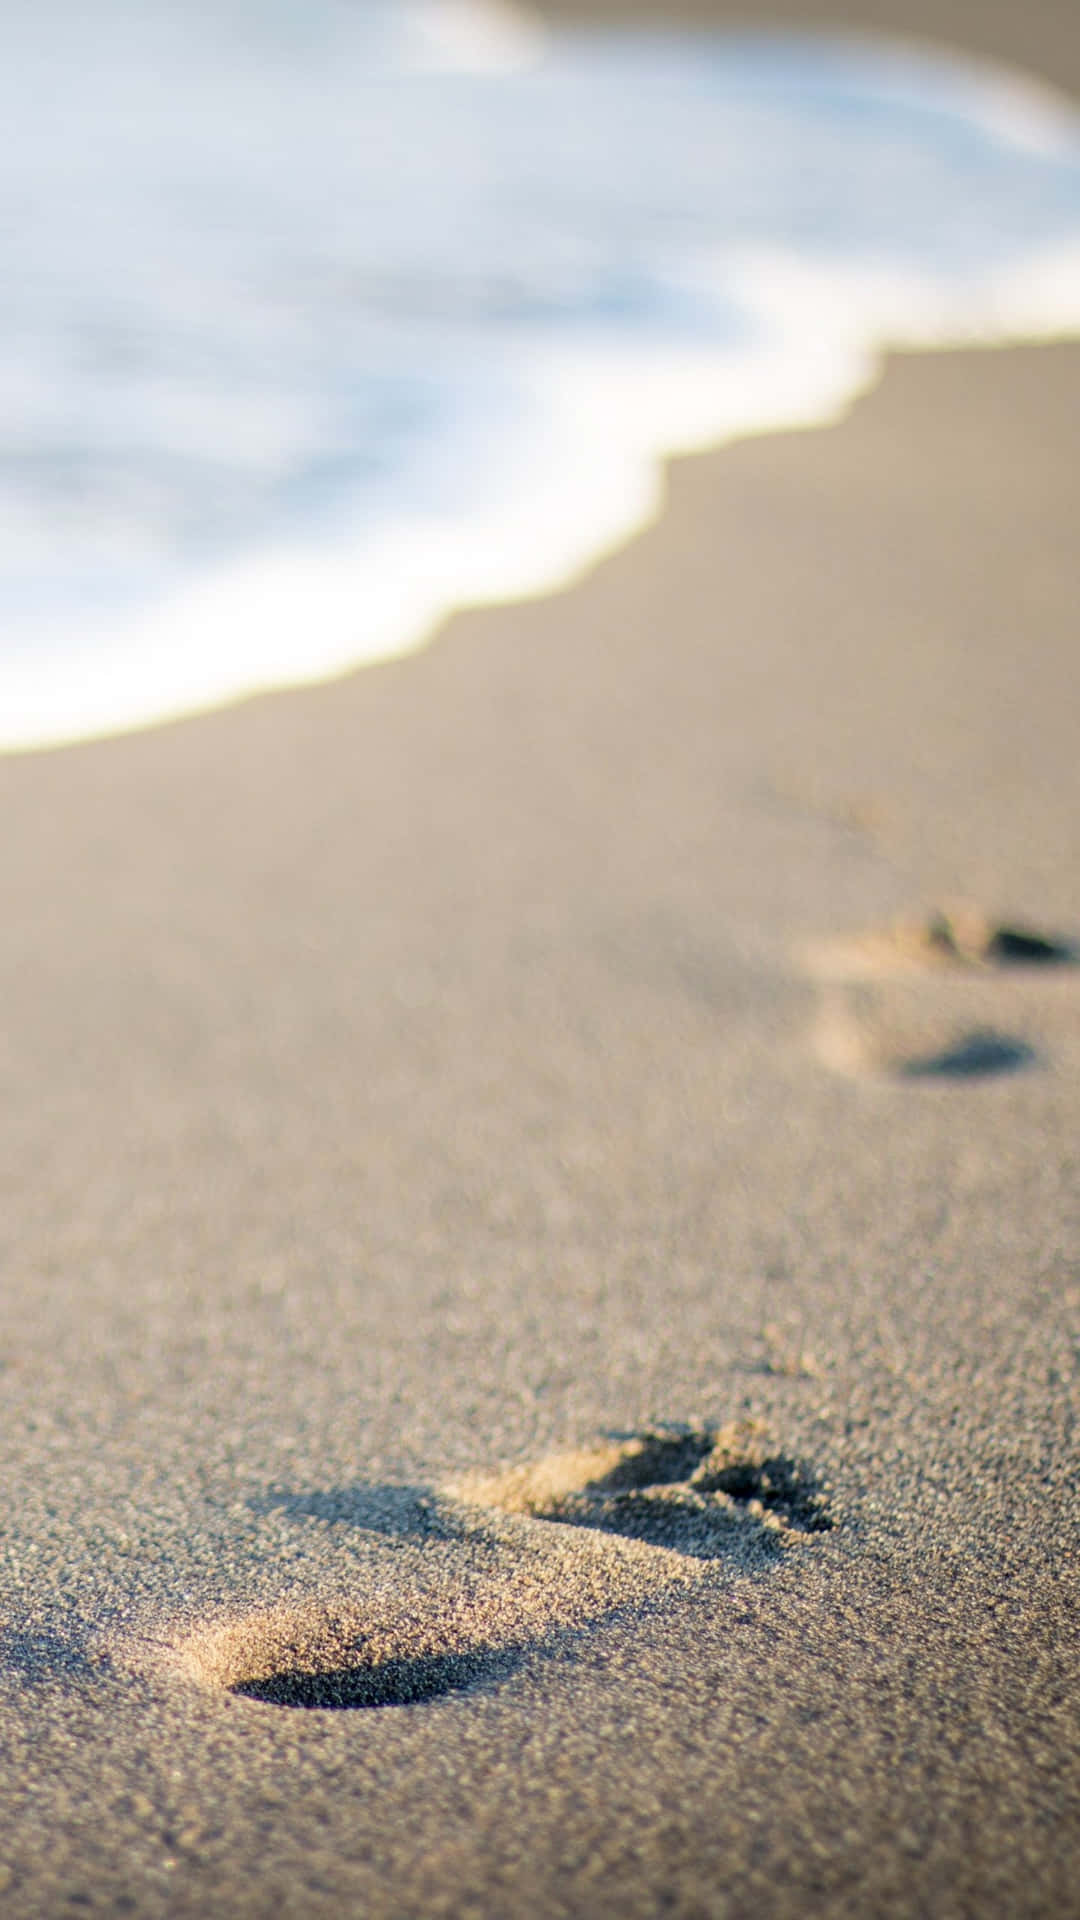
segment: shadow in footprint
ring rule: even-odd
[[[810,972],[826,980],[863,980],[899,975],[911,977],[959,973],[968,975],[1003,970],[1069,968],[1080,962],[1080,946],[1071,939],[1023,925],[996,920],[968,902],[901,919],[854,934],[833,936],[809,943],[800,953]]]
[[[348,1595],[296,1604],[275,1603],[209,1622],[173,1646],[171,1663],[199,1684],[244,1699],[284,1708],[330,1710],[371,1709],[419,1705],[453,1694],[497,1685],[518,1668],[533,1645],[521,1637],[503,1639],[486,1631],[472,1609],[441,1593],[432,1599],[409,1587],[399,1595]]]
[[[1026,928],[1002,925],[991,930],[983,951],[983,957],[990,963],[1005,966],[1074,966],[1080,958],[1080,948],[1072,941],[1038,934]]]
[[[814,1051],[825,1066],[848,1077],[875,1077],[902,1083],[937,1081],[971,1082],[1011,1074],[1043,1063],[1041,1053],[1022,1036],[991,1026],[958,1021],[955,1010],[941,1005],[926,1008],[919,993],[908,985],[889,994],[875,988],[853,986],[827,991],[819,1006],[812,1031]]]
[[[563,1454],[496,1476],[470,1478],[458,1490],[463,1499],[558,1524],[615,1533],[697,1559],[713,1559],[745,1551],[748,1546],[779,1552],[787,1539],[831,1527],[826,1506],[805,1469],[796,1461],[771,1451],[759,1426],[746,1421],[721,1429],[672,1428],[614,1437],[609,1445]]]
[[[521,1664],[521,1653],[513,1650],[475,1650],[467,1653],[391,1658],[372,1664],[360,1664],[324,1671],[285,1669],[232,1685],[232,1694],[272,1705],[298,1709],[339,1710],[371,1709],[421,1704],[446,1695],[500,1683]]]
[[[975,1079],[1016,1072],[1037,1062],[1038,1056],[1034,1048],[1021,1040],[989,1031],[975,1031],[935,1054],[898,1063],[894,1070],[902,1079]]]

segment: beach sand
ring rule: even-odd
[[[839,427],[763,437],[671,466],[665,516],[576,586],[545,600],[455,616],[426,652],[343,680],[117,740],[0,760],[3,1447],[0,1901],[4,1914],[489,1916],[1062,1915],[1080,1911],[1075,1394],[1080,1342],[1080,988],[1075,574],[1080,346],[900,357]]]

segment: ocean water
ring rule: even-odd
[[[1022,77],[887,43],[544,31],[525,15],[471,0],[41,0],[5,15],[0,198],[0,746],[42,745],[141,725],[263,688],[321,678],[420,644],[452,605],[520,595],[566,580],[658,508],[661,456],[742,434],[835,418],[875,376],[883,347],[1080,334],[1080,117]]]

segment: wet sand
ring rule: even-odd
[[[1031,0],[1021,9],[1008,0],[926,0],[768,0],[764,6],[757,0],[672,0],[659,10],[655,0],[537,0],[534,10],[552,21],[600,25],[654,22],[660,14],[666,24],[721,26],[736,31],[771,31],[869,33],[923,41],[989,60],[1008,63],[1068,93],[1080,93],[1080,36],[1075,11],[1068,0]]]
[[[573,589],[543,601],[456,616],[423,655],[130,738],[0,761],[0,933],[4,1453],[1,1880],[5,1914],[271,1915],[1059,1915],[1079,1911],[1075,1403],[1080,1334],[1080,1011],[1075,526],[1080,347],[898,358],[840,427],[764,438],[672,466],[665,517]]]

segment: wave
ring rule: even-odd
[[[324,678],[420,645],[453,606],[531,594],[566,582],[659,509],[662,457],[751,433],[834,420],[873,381],[885,349],[1061,337],[1080,332],[1080,121],[1067,103],[1022,78],[921,49],[831,40],[551,31],[495,4],[232,0],[226,5],[46,0],[21,19],[0,84],[10,160],[0,188],[0,228],[11,294],[0,322],[0,394],[8,427],[0,465],[0,745],[40,746],[144,725],[268,688]]]

